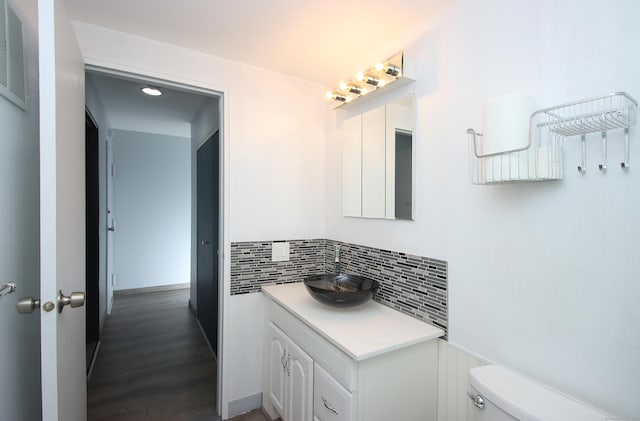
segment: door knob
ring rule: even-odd
[[[58,312],[61,313],[66,305],[68,305],[72,308],[75,308],[83,306],[85,302],[85,292],[72,292],[70,296],[65,296],[60,289],[57,299],[58,305]]]
[[[37,308],[39,308],[40,304],[40,300],[29,296],[21,299],[16,303],[17,311],[20,313],[31,313]]]
[[[205,246],[209,244],[209,241],[203,240],[201,242],[202,247],[203,246]]]
[[[107,230],[113,232],[115,231],[115,227],[111,226],[112,227],[107,227]]]

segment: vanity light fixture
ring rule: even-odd
[[[141,91],[147,95],[152,96],[160,96],[164,93],[159,89],[154,87],[148,86],[146,86],[142,88]]]
[[[340,83],[334,90],[327,92],[326,96],[328,100],[335,101],[335,108],[344,106],[366,95],[371,95],[376,92],[381,88],[392,84],[395,86],[402,86],[401,81],[409,82],[414,80],[412,74],[413,69],[409,69],[405,61],[404,54],[400,52],[386,60],[377,64],[366,71],[360,72],[349,81]]]

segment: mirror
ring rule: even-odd
[[[343,215],[354,217],[397,219],[411,220],[413,216],[414,198],[414,167],[413,162],[414,138],[413,134],[414,96],[412,95],[401,100],[375,109],[344,121],[342,128],[343,152]]]

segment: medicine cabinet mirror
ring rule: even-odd
[[[343,216],[354,217],[413,220],[414,194],[414,138],[413,134],[414,96],[412,95],[400,100],[348,119],[344,121],[342,127],[343,161]]]

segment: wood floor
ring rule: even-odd
[[[115,297],[113,311],[106,321],[98,354],[88,386],[88,421],[112,420],[130,421],[168,421],[215,420],[216,378],[216,367],[213,357],[193,316],[188,307],[189,289],[160,292]]]

